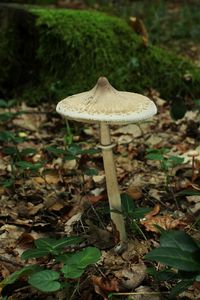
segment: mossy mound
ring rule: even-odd
[[[8,17],[4,12],[4,18],[0,18],[0,22],[5,24],[0,33],[0,37],[3,42],[0,46],[1,77],[0,82],[0,92],[2,96],[22,96],[36,103],[42,99],[52,99],[56,101],[67,95],[90,89],[96,82],[99,76],[107,76],[112,85],[119,89],[140,92],[152,88],[157,89],[164,98],[172,101],[177,99],[186,100],[194,99],[199,96],[200,74],[199,69],[193,65],[190,61],[186,60],[157,47],[151,46],[145,47],[141,39],[131,29],[124,20],[101,13],[92,11],[82,11],[32,8],[24,9],[17,8],[19,15],[19,10],[23,11],[24,24],[21,17],[16,17],[16,11],[14,17]],[[6,7],[11,10],[14,6]],[[0,6],[0,12],[4,11]]]

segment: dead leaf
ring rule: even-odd
[[[156,204],[153,209],[153,210],[146,214],[145,217],[146,220],[150,219],[154,216],[158,214],[160,210],[160,205],[158,204]]]
[[[32,131],[38,131],[43,121],[44,122],[46,119],[46,114],[39,114],[37,108],[32,108],[28,107],[25,103],[22,103],[21,109],[22,111],[26,111],[27,113],[20,114],[18,117],[13,120],[13,124],[18,126],[21,128],[26,129]]]
[[[99,228],[99,227],[94,224],[93,224],[91,220],[87,220],[86,223],[89,226],[88,231],[88,239],[89,243],[91,243],[95,246],[100,249],[107,249],[113,247],[114,247],[115,243],[113,232],[109,232],[108,230]]]
[[[107,291],[119,291],[119,284],[118,279],[114,277],[115,278],[105,278],[98,276],[93,275],[91,278],[93,283],[94,284],[99,286],[102,290]]]
[[[186,196],[186,198],[188,201],[189,202],[194,204],[189,208],[192,213],[198,213],[196,212],[200,211],[200,196],[196,195],[192,196]]]
[[[119,283],[120,290],[129,289],[129,290],[134,289],[139,285],[141,284],[144,279],[146,275],[146,265],[145,267],[144,263],[139,263],[137,264],[130,264],[132,265],[128,268],[122,268],[122,269],[118,271],[114,271],[114,275],[119,279],[120,285]]]
[[[139,222],[144,226],[147,231],[155,232],[159,232],[159,229],[156,228],[156,225],[166,230],[183,227],[185,227],[187,224],[180,219],[175,219],[173,218],[169,215],[159,216],[155,216],[159,213],[160,209],[160,205],[158,203],[153,209],[152,211],[145,215],[144,219]]]
[[[142,191],[141,187],[140,187],[134,186],[136,187],[129,187],[127,191],[126,192],[127,194],[135,200],[137,200],[141,199],[141,198],[143,194],[142,195]]]
[[[156,227],[156,225],[164,229],[164,230],[168,230],[172,229],[185,227],[187,224],[181,220],[179,219],[173,219],[170,215],[167,215],[163,216],[159,216],[153,217],[150,219],[145,220],[141,220],[140,223],[144,226],[147,231],[156,232],[158,233],[159,231]]]

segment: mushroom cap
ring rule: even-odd
[[[157,109],[153,101],[142,95],[135,93],[119,91],[112,87],[109,82],[105,77],[100,77],[98,80],[96,85],[90,90],[86,92],[79,93],[68,97],[64,99],[57,104],[56,111],[60,114],[64,116],[68,119],[71,119],[84,122],[103,122],[115,124],[123,123],[124,124],[137,122],[148,118],[157,113]]]

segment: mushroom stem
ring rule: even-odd
[[[101,146],[103,158],[106,181],[107,191],[111,213],[111,218],[117,229],[119,233],[120,241],[121,242],[123,243],[126,239],[126,234],[124,220],[123,216],[121,213],[113,212],[116,211],[122,212],[121,203],[121,199],[118,186],[116,171],[113,155],[113,151],[112,150],[113,146],[111,143],[111,141],[109,125],[103,122],[100,122],[100,136]]]

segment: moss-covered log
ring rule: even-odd
[[[34,102],[48,98],[57,100],[70,94],[86,90],[92,87],[99,76],[107,76],[112,84],[119,89],[140,92],[152,88],[157,89],[164,98],[172,101],[177,100],[188,101],[199,97],[200,75],[199,69],[187,60],[154,46],[145,47],[141,39],[131,29],[124,20],[101,13],[92,11],[83,11],[31,8],[18,8],[20,7],[0,5],[0,23],[1,27],[0,34],[1,41],[0,48],[0,92],[2,97],[21,96]]]

